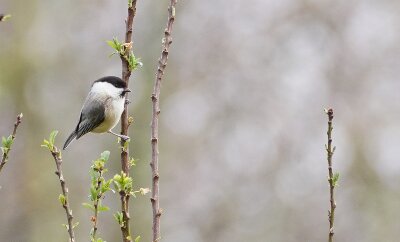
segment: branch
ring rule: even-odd
[[[73,229],[79,224],[73,224],[73,218],[72,211],[69,206],[68,191],[61,167],[62,163],[62,159],[60,150],[55,146],[54,147],[55,136],[57,135],[58,131],[53,131],[50,135],[50,136],[49,140],[44,140],[42,147],[46,147],[51,153],[54,159],[56,165],[56,169],[55,174],[58,176],[60,183],[62,191],[62,194],[59,195],[59,199],[66,213],[68,224],[69,225],[66,225],[68,231],[69,237],[69,242],[75,242],[74,232]]]
[[[330,190],[330,211],[328,211],[329,227],[329,242],[333,242],[334,230],[334,224],[336,204],[334,197],[334,188],[338,185],[339,173],[333,173],[332,162],[332,158],[336,147],[332,147],[332,134],[333,126],[332,121],[334,116],[332,108],[327,109],[329,110],[325,109],[325,111],[328,116],[328,131],[327,129],[328,144],[326,145],[325,146],[327,154],[328,168],[328,179]]]
[[[126,82],[128,87],[129,79],[131,75],[132,71],[129,65],[129,56],[131,55],[132,43],[133,18],[134,18],[136,11],[136,0],[132,0],[134,1],[128,3],[128,16],[126,21],[126,25],[125,42],[123,45],[125,49],[122,54],[120,54],[121,59],[122,63],[122,80]],[[128,102],[125,102],[124,110],[121,116],[121,135],[128,135],[128,130],[129,126],[128,119]],[[128,174],[129,172],[129,152],[127,148],[126,150],[122,150],[121,155],[121,161],[122,171]],[[121,145],[123,148],[126,140],[121,140]],[[124,94],[128,96],[128,93]]]
[[[124,48],[125,55],[120,55],[122,63],[122,78],[128,86],[132,70],[132,66],[129,61],[133,55],[131,51],[132,47],[132,43],[133,19],[136,13],[136,0],[128,0],[128,16],[125,22],[126,24],[126,28]],[[123,216],[123,222],[121,228],[121,230],[124,242],[128,242],[131,241],[129,220],[130,220],[129,211],[129,193],[120,193],[122,214]],[[129,152],[128,148],[126,144],[127,141],[121,139],[121,147],[123,147],[121,150],[121,162],[122,170],[125,174],[129,175]],[[121,135],[128,135],[129,122],[128,121],[128,102],[125,102],[124,110],[121,116]]]
[[[68,227],[67,227],[70,239],[70,242],[74,242],[75,241],[73,228],[74,228],[72,211],[69,206],[68,197],[68,189],[65,182],[61,167],[62,163],[62,158],[60,152],[57,147],[54,147],[54,149],[51,153],[53,157],[56,164],[56,169],[57,169],[55,173],[58,177],[59,179],[62,191],[62,196],[63,194],[64,199],[62,199],[62,205],[65,210],[67,218],[68,223]]]
[[[94,210],[94,214],[92,218],[93,225],[92,232],[92,240],[95,241],[98,227],[97,228],[98,219],[99,203],[102,196],[102,195],[98,194],[94,199],[93,204]],[[96,180],[96,186],[95,188],[96,192],[99,191],[100,188],[102,184],[103,180],[100,179],[101,176],[102,178],[102,172],[100,169],[99,174],[99,179]]]
[[[167,63],[168,58],[169,48],[172,42],[172,36],[171,38],[172,28],[175,18],[175,6],[178,0],[171,0],[168,9],[168,18],[164,34],[162,50],[161,56],[158,61],[158,65],[155,79],[153,92],[151,97],[152,101],[152,111],[151,134],[152,158],[150,165],[152,169],[152,195],[151,200],[153,212],[153,242],[159,241],[161,239],[160,234],[160,217],[162,213],[159,203],[159,181],[158,162],[159,158],[158,141],[158,132],[159,128],[158,125],[160,110],[159,100],[160,94],[161,83],[162,79]]]
[[[7,163],[9,155],[9,153],[11,149],[11,147],[15,139],[16,135],[17,129],[19,125],[22,121],[23,114],[22,113],[18,115],[17,118],[16,122],[14,124],[14,128],[12,134],[7,138],[3,137],[2,142],[2,147],[1,147],[3,154],[0,164],[0,172],[5,164]]]
[[[86,203],[81,204],[88,208],[89,208],[93,211],[93,215],[91,218],[93,225],[90,235],[91,242],[99,242],[104,241],[100,238],[97,238],[98,222],[98,216],[100,212],[110,210],[107,206],[102,205],[102,200],[104,197],[106,192],[110,191],[110,185],[113,180],[105,180],[104,175],[108,170],[105,167],[106,162],[109,160],[110,152],[108,151],[104,151],[99,159],[93,161],[93,165],[92,165],[90,170],[91,180],[90,192],[89,197],[92,204]]]

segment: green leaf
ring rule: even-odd
[[[2,140],[2,146],[5,147],[6,147],[7,141],[7,140],[3,135]]]
[[[141,61],[140,63],[140,58],[136,58],[134,54],[133,53],[132,51],[128,56],[127,60],[129,65],[129,70],[132,71],[136,69],[138,68],[136,67],[142,67],[143,65]]]
[[[10,149],[5,147],[1,147],[1,150],[4,152],[2,153],[7,155]]]
[[[151,191],[149,188],[140,188],[139,191],[141,194],[141,195],[145,195]]]
[[[135,242],[139,242],[141,237],[142,236],[138,236],[135,238]]]
[[[93,163],[93,166],[92,167],[94,171],[99,172],[97,171],[102,171],[104,168],[104,160],[100,159],[99,160],[95,160]]]
[[[55,137],[57,136],[58,132],[59,131],[55,130],[51,132],[49,139],[49,143],[53,146],[55,142]]]
[[[6,148],[10,148],[13,140],[11,135],[6,138],[5,146]]]
[[[108,211],[109,209],[109,207],[105,206],[98,206],[98,211]]]
[[[92,210],[93,211],[95,211],[95,209],[93,205],[88,203],[82,203],[83,206]]]
[[[112,183],[112,179],[109,180],[104,182],[102,186],[101,187],[101,193],[105,194],[104,193],[111,190],[110,185]]]
[[[63,206],[66,205],[66,197],[62,194],[59,195],[59,200],[60,202]]]
[[[7,139],[7,144],[10,148],[13,143],[14,139],[12,135],[10,135]]]
[[[117,181],[121,180],[122,176],[121,178],[121,175],[117,174],[116,175],[115,174],[113,179]],[[122,171],[121,174],[124,174]]]
[[[122,176],[118,174],[117,174],[113,177],[113,181],[115,188],[118,192],[122,190],[123,186],[122,182],[123,180]],[[121,174],[124,174],[122,171]]]
[[[72,229],[73,229],[79,225],[79,222],[75,222],[77,223],[73,224]]]
[[[106,151],[108,150],[104,151],[105,152],[101,153],[101,159],[106,162],[109,160],[110,152],[111,151]]]
[[[43,144],[42,143],[41,147],[44,147],[48,149],[52,152],[54,151],[54,148],[55,138],[58,133],[58,131],[54,130],[56,131],[52,131],[49,137],[49,140],[44,139]]]
[[[118,182],[114,180],[113,182],[115,190],[119,191],[118,192],[122,190],[122,186],[121,188],[120,183],[118,183]]]
[[[118,224],[119,224],[122,228],[124,224],[123,220],[123,216],[122,212],[118,212],[114,214],[114,217]]]
[[[132,167],[132,166],[136,166],[136,161],[133,157],[131,158],[130,158],[129,162],[129,166]]]
[[[49,148],[50,146],[49,140],[48,142],[46,139],[44,139],[43,144],[42,143],[41,147]]]
[[[130,141],[130,139],[126,140],[125,139],[125,143],[124,141],[123,146],[121,146],[122,150],[126,152],[128,149]],[[120,143],[120,138],[118,138],[118,143]]]
[[[94,186],[91,186],[90,191],[90,197],[92,201],[95,201],[96,200],[98,195],[98,191],[96,190]]]
[[[332,178],[333,182],[333,185],[334,187],[338,186],[338,183],[340,175],[337,171],[333,176],[333,180]]]
[[[118,192],[123,191],[127,193],[130,193],[133,185],[132,178],[128,176],[123,172],[121,172],[121,175],[115,175],[113,181],[114,179],[114,185],[116,189]]]
[[[107,44],[114,49],[116,49],[116,45],[115,45],[114,41],[106,41]]]
[[[92,183],[93,185],[96,184],[97,178],[98,173],[93,169],[94,168],[93,165],[89,171],[89,174],[91,178]]]
[[[116,53],[121,54],[122,54],[123,43],[122,45],[121,41],[120,43],[116,37],[114,37],[113,40],[109,41],[106,41],[109,46],[113,48],[116,52]]]

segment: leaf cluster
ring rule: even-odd
[[[145,195],[150,192],[150,189],[148,188],[141,188],[138,190],[133,191],[133,179],[129,176],[128,176],[123,172],[121,170],[121,174],[116,174],[113,179],[115,188],[119,193],[128,194],[134,197],[136,197],[136,194]]]
[[[2,137],[2,147],[0,147],[1,151],[2,151],[2,155],[3,157],[7,157],[8,153],[10,150],[14,140],[14,137],[11,135],[6,138],[7,137]]]
[[[120,193],[129,194],[132,192],[133,184],[133,179],[125,173],[122,171],[121,170],[121,174],[116,174],[113,179],[115,189]]]
[[[114,49],[114,51],[110,56],[115,55],[113,54],[118,54],[124,59],[128,62],[129,71],[133,71],[137,69],[138,67],[143,65],[141,61],[140,63],[140,58],[136,58],[132,50],[132,42],[130,43],[123,43],[119,41],[115,36],[112,40],[108,41],[106,41],[108,45]]]
[[[44,139],[43,144],[42,143],[41,147],[45,147],[46,148],[51,152],[56,152],[55,145],[54,146],[55,140],[56,135],[57,137],[58,132],[59,131],[55,130],[51,132],[48,140]]]
[[[112,190],[110,186],[113,180],[112,179],[106,180],[103,175],[108,171],[105,167],[106,162],[109,160],[110,155],[110,151],[104,151],[97,160],[93,161],[90,171],[91,181],[89,198],[94,204],[94,205],[90,204],[84,203],[84,206],[89,208],[95,210],[95,204],[98,205],[98,211],[106,211],[110,209],[105,206],[101,206],[101,198],[103,198],[105,193]]]
[[[93,215],[92,220],[96,225],[99,212],[108,211],[109,207],[102,205],[102,199],[105,193],[112,190],[110,186],[112,182],[112,179],[106,180],[103,175],[108,171],[105,166],[109,159],[110,155],[110,151],[105,151],[101,153],[100,158],[93,161],[90,170],[91,181],[89,198],[92,203],[83,203],[82,205],[90,209],[94,212],[94,217]],[[96,238],[95,233],[95,225],[90,234],[92,242],[103,242],[102,238]]]
[[[121,171],[121,173],[116,175],[111,179],[106,180],[104,176],[108,171],[106,168],[106,164],[109,160],[110,156],[110,151],[103,151],[99,158],[93,161],[90,170],[90,174],[91,180],[89,198],[90,202],[86,203],[82,203],[83,206],[89,208],[94,212],[94,216],[92,218],[92,222],[97,223],[97,217],[99,212],[108,211],[109,207],[102,205],[102,199],[107,192],[110,191],[116,192],[111,188],[111,184],[113,184],[116,191],[125,196],[131,196],[136,197],[136,194],[144,195],[150,192],[150,188],[141,188],[138,190],[133,191],[133,178]],[[51,132],[49,138],[44,140],[41,146],[46,148],[55,155],[61,157],[61,154],[55,145],[55,139],[58,133],[56,130]],[[8,138],[2,137],[2,150],[4,153],[9,151],[13,142],[13,136],[6,137]],[[123,213],[118,211],[114,215],[114,217],[120,226],[124,227],[124,218]],[[92,242],[107,242],[100,238],[96,238],[95,227],[95,224],[90,233],[90,238]],[[67,197],[61,193],[58,198],[63,207],[67,207],[68,205]],[[136,162],[134,158],[130,158],[129,163],[130,166],[134,166]],[[141,236],[137,236],[134,241],[139,242]],[[127,144],[121,149],[126,149],[129,142],[124,142]],[[80,223],[76,223],[71,227],[75,227]],[[63,224],[68,230],[70,226]]]

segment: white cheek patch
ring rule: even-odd
[[[122,89],[123,88],[117,88],[111,84],[107,82],[96,82],[92,87],[91,91],[97,94],[110,96],[114,98],[116,98],[120,96]]]

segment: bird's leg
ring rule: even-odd
[[[129,140],[130,138],[131,137],[127,136],[115,133],[111,130],[109,130],[108,133],[112,134],[124,140],[125,141]]]

